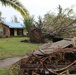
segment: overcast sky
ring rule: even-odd
[[[76,5],[76,0],[19,0],[25,7],[25,8],[29,11],[30,15],[34,15],[36,19],[39,15],[42,16],[48,12],[51,11],[55,11],[55,9],[59,6],[57,5],[61,5],[63,9],[64,8],[70,7],[69,8],[73,5]],[[2,16],[5,17],[6,17],[6,21],[11,21],[11,17],[12,19],[15,14],[17,16],[20,21],[22,17],[21,14],[12,8],[10,7],[5,7],[1,6],[1,3],[0,5],[0,11],[2,11]],[[76,10],[76,7],[75,8]]]

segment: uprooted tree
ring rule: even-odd
[[[67,8],[63,10],[61,6],[59,4],[58,9],[58,13],[56,14],[50,13],[50,12],[44,15],[44,18],[39,17],[37,22],[34,21],[34,17],[28,17],[24,19],[24,23],[26,26],[26,28],[28,32],[28,34],[30,38],[30,42],[41,43],[39,42],[44,42],[44,38],[47,37],[53,38],[56,37],[63,37],[65,35],[69,35],[76,34],[76,24],[75,26],[76,20],[75,15],[73,11],[73,8]],[[43,35],[44,32],[45,35]]]
[[[24,19],[24,23],[26,27],[26,29],[28,33],[29,39],[30,37],[30,42],[35,43],[37,43],[44,42],[44,41],[41,29],[40,28],[35,26],[34,21],[34,17],[28,16],[30,17],[28,17]]]

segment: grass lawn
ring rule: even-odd
[[[0,69],[0,75],[22,75],[20,71],[20,65],[19,67],[18,63],[12,65],[11,66],[6,68]]]
[[[29,43],[19,42],[22,40],[29,39],[26,37],[13,37],[9,38],[0,38],[0,60],[3,59],[11,57],[22,56],[26,54],[27,53],[31,52],[31,51],[36,49],[42,44],[37,44]]]
[[[22,75],[19,64],[19,62],[16,63],[6,68],[4,68],[0,69],[0,75]]]
[[[12,37],[10,38],[0,38],[0,60],[3,59],[11,57],[22,56],[26,54],[27,53],[31,52],[33,50],[37,49],[41,44],[25,43],[19,41],[27,39],[29,38],[23,37]],[[16,65],[11,65],[11,66],[6,68],[0,69],[0,75],[22,75],[18,73],[21,71],[19,70],[20,68],[19,69],[18,64],[14,64]]]

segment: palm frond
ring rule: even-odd
[[[15,9],[20,12],[23,17],[25,17],[29,15],[29,14],[26,8],[17,0],[0,0],[0,1],[2,4],[3,5],[7,6],[7,5],[11,6]]]

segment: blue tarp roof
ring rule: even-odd
[[[25,25],[18,22],[4,22],[2,23],[6,25],[10,27],[8,28],[25,28]]]

